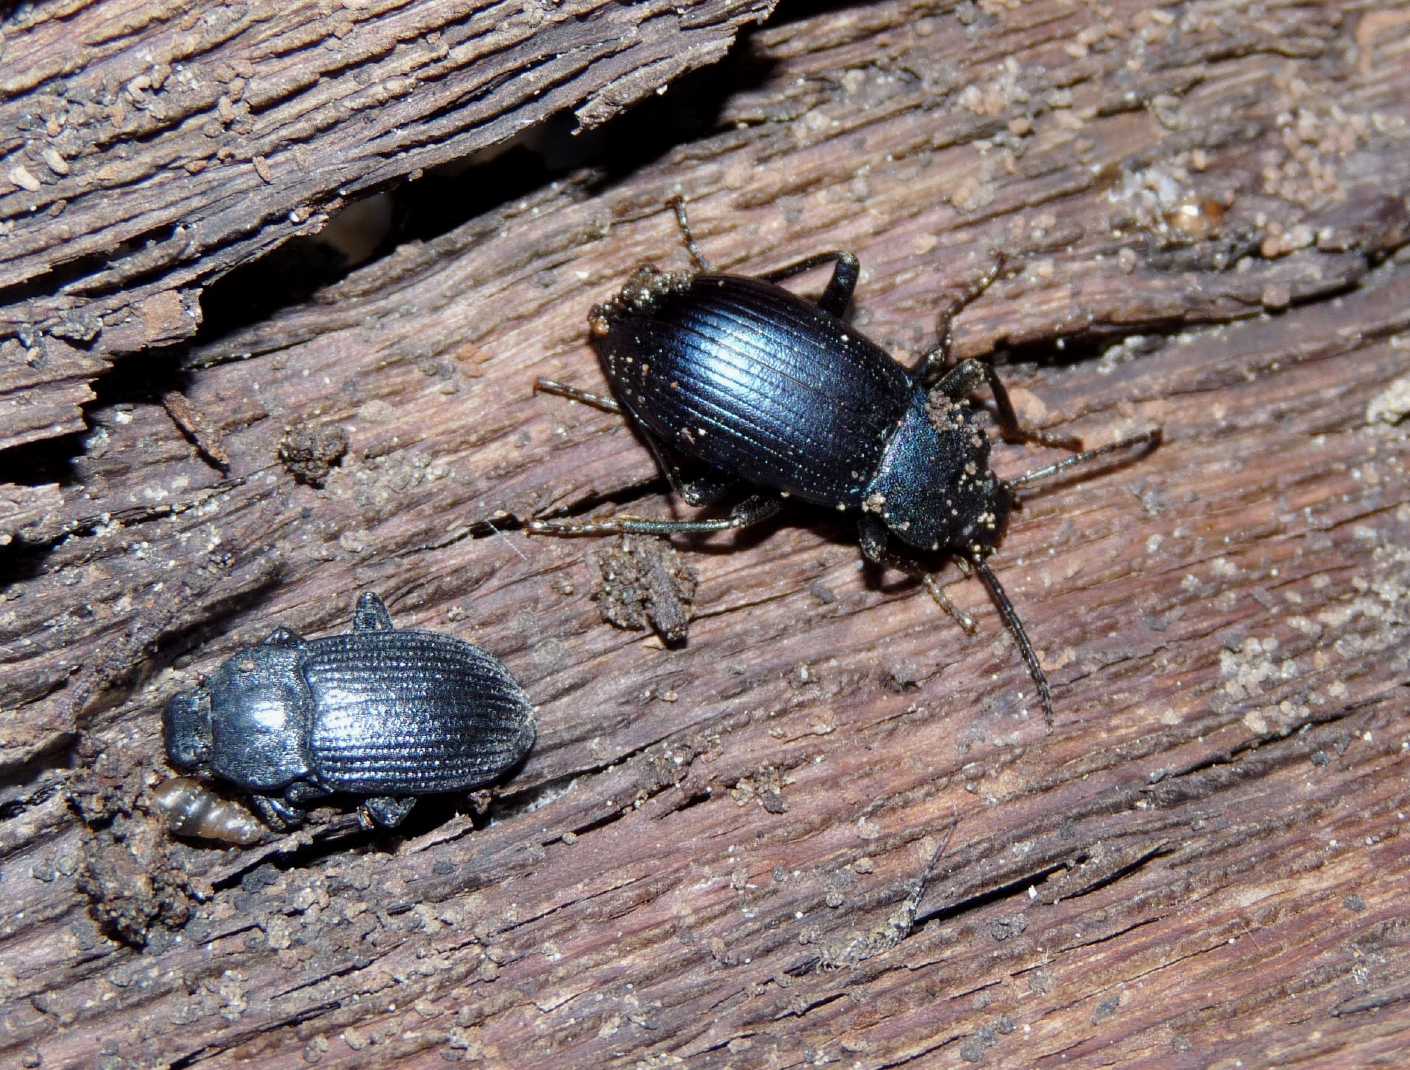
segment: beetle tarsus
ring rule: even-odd
[[[958,607],[949,599],[935,574],[927,573],[922,576],[925,585],[932,598],[968,635],[973,636],[978,634],[978,627],[972,616]]]

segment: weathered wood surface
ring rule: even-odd
[[[364,192],[501,143],[559,113],[572,112],[581,129],[591,129],[671,80],[723,56],[741,25],[767,14],[772,0],[697,0],[617,4],[586,0],[562,4],[377,0],[307,4],[72,0],[31,6],[13,17],[0,40],[0,325],[10,335],[0,376],[0,448],[84,429],[81,407],[108,356],[189,340],[201,325],[200,291],[210,280],[297,235],[319,232],[338,209]]]
[[[656,1065],[1256,1066],[1399,1065],[1410,1036],[1406,842],[1410,584],[1410,264],[1406,260],[1410,77],[1406,6],[1186,4],[1151,12],[1137,5],[841,5],[755,31],[716,75],[718,117],[689,143],[523,190],[440,237],[404,245],[301,304],[180,352],[103,387],[72,457],[16,487],[1,628],[5,686],[0,1052],[24,1065]],[[526,515],[629,500],[638,511],[669,509],[645,448],[610,417],[528,391],[536,374],[599,386],[582,318],[641,259],[684,263],[662,201],[687,191],[699,237],[719,265],[754,270],[825,246],[854,248],[864,260],[856,323],[899,353],[918,354],[932,339],[934,311],[1004,247],[1021,266],[958,320],[963,353],[1015,347],[1008,373],[1026,418],[1098,441],[1160,424],[1167,442],[1147,459],[1044,492],[1017,515],[996,564],[1055,682],[1058,727],[1045,734],[1026,673],[976,584],[950,588],[985,630],[968,640],[905,580],[861,571],[845,524],[804,513],[747,538],[691,546],[700,613],[680,651],[600,623],[586,543],[527,539],[515,530]],[[359,589],[380,590],[399,623],[447,629],[500,653],[540,704],[540,745],[485,815],[426,805],[404,838],[366,835],[328,811],[302,836],[229,853],[172,842],[155,829],[145,789],[164,774],[156,711],[168,695],[277,622],[311,633],[343,628]],[[343,425],[350,450],[320,488],[297,483],[277,455],[288,426]],[[617,146],[669,135],[651,114],[623,119]],[[161,400],[176,388],[204,426],[183,434]],[[1013,473],[1047,455],[1003,446],[995,463]]]

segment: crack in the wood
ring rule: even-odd
[[[1118,938],[1138,929],[1157,922],[1163,920],[1164,914],[1151,917],[1139,919],[1123,927],[1096,938],[1062,946],[1053,954],[1058,955],[1084,948],[1094,947]],[[1050,963],[1043,963],[1028,969],[1035,969]]]
[[[1398,990],[1350,997],[1333,1007],[1329,1012],[1334,1017],[1339,1017],[1379,1010],[1385,1007],[1410,1001],[1410,987],[1403,987]]]
[[[241,1031],[216,1044],[207,1045],[174,1060],[168,1064],[170,1070],[185,1070],[208,1058],[216,1056],[256,1039],[263,1033],[292,1028],[340,1008],[342,1003],[335,1001],[328,1001],[295,1014],[272,1020]]]
[[[875,1064],[873,1070],[890,1070],[911,1064],[962,1040],[966,1034],[952,1034],[944,1038],[908,1052],[902,1058]]]
[[[944,923],[955,920],[966,914],[1016,896],[1023,896],[1026,902],[1028,888],[1037,886],[1051,876],[1067,868],[1067,861],[1056,861],[1039,869],[1010,880],[989,890],[973,894],[952,904],[929,911],[918,911],[915,920],[916,929],[934,922]]]
[[[1222,939],[1214,944],[1165,961],[1125,979],[1125,984],[1129,986],[1151,975],[1197,957],[1229,947],[1227,940]],[[1086,1000],[1084,998],[1053,1009],[1060,1010],[1075,1006]],[[1105,942],[1110,936],[1091,942],[1097,944]],[[1086,944],[1073,945],[1073,949],[1090,945]],[[1147,919],[1150,923],[1160,919]],[[1147,924],[1142,922],[1137,925]]]
[[[323,972],[318,976],[301,982],[291,987],[275,993],[270,998],[274,1000],[279,1000],[299,992],[316,986],[325,982],[353,974],[366,969],[373,965],[376,960],[370,956],[355,961],[341,967]]]
[[[823,994],[800,1005],[794,1005],[774,1015],[772,1020],[777,1022],[789,1018],[802,1018],[813,1010],[827,1006],[839,1000],[848,1000],[852,998],[849,993],[844,990]]]
[[[1266,734],[1247,739],[1222,752],[1209,756],[1182,769],[1169,771],[1138,789],[1142,793],[1162,792],[1175,782],[1192,783],[1189,779],[1214,770],[1226,769],[1236,773],[1261,777],[1302,757],[1293,746],[1281,748],[1280,756],[1264,768],[1249,770],[1236,760],[1265,749],[1272,750],[1301,734],[1304,729],[1338,723],[1380,703],[1389,692],[1384,691],[1347,704],[1323,714],[1308,713],[1294,723]],[[1180,801],[1189,801],[1218,789],[1217,785],[1210,785],[1206,791],[1184,795]],[[1229,718],[1225,725],[1242,722],[1242,715]]]
[[[1168,845],[1169,840],[1161,840],[1141,855],[1069,893],[1065,893],[1051,901],[1055,904],[1060,901],[1073,901],[1098,891],[1135,874],[1157,858],[1178,854],[1177,849]],[[1078,868],[1094,858],[1088,854],[1087,858],[1078,860]]]

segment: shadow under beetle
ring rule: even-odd
[[[617,401],[550,380],[537,380],[535,388],[628,416],[640,428],[677,493],[691,506],[709,505],[732,493],[747,492],[727,518],[681,521],[621,515],[599,520],[534,520],[529,532],[560,535],[701,533],[743,528],[774,515],[788,497],[857,514],[860,546],[866,558],[920,575],[934,599],[971,634],[974,622],[950,603],[934,577],[888,551],[891,537],[913,551],[946,551],[979,573],[1014,638],[1039,692],[1048,725],[1054,720],[1049,685],[1015,610],[987,562],[1003,530],[1018,489],[1110,452],[1159,442],[1159,429],[1136,435],[1004,481],[989,469],[990,444],[969,398],[982,384],[990,387],[1003,437],[1080,450],[1080,443],[1021,429],[1006,391],[990,364],[971,359],[948,368],[952,317],[995,281],[1003,259],[943,314],[940,344],[909,370],[843,320],[859,275],[859,261],[851,252],[825,251],[757,277],[712,273],[692,236],[682,199],[671,201],[687,252],[698,270],[678,273],[640,266],[613,299],[592,309],[588,323]],[[829,262],[834,270],[821,298],[813,304],[776,284]]]
[[[394,628],[383,601],[368,591],[358,600],[352,632],[307,640],[286,628],[276,628],[263,642],[236,652],[202,686],[174,695],[164,713],[164,736],[170,764],[185,772],[205,772],[242,788],[261,817],[275,829],[300,824],[307,803],[337,794],[361,797],[364,820],[389,829],[403,821],[420,795],[463,791],[491,783],[519,763],[536,741],[535,720],[529,699],[500,661],[474,645],[444,634]]]

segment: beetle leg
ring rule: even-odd
[[[290,647],[297,647],[303,645],[304,641],[302,637],[286,627],[281,626],[276,628],[261,642],[261,646]]]
[[[780,282],[827,263],[834,262],[833,273],[823,294],[817,302],[821,309],[840,319],[845,314],[858,280],[860,268],[858,259],[854,254],[844,251],[828,251],[812,255],[759,276],[762,280],[772,283]]]
[[[644,438],[675,493],[690,506],[699,507],[711,505],[733,495],[745,486],[740,480],[706,464],[682,456],[668,447],[661,444],[652,436],[643,432]]]
[[[685,502],[694,507],[701,507],[713,504],[729,496],[741,486],[740,482],[714,470],[696,470],[692,475],[678,467],[668,470],[668,475],[676,491]]]
[[[539,378],[534,381],[533,393],[545,393],[559,396],[582,403],[606,412],[621,415],[621,408],[614,399],[584,390],[551,379]]]
[[[706,533],[741,529],[758,523],[777,513],[782,505],[777,497],[765,495],[753,495],[735,506],[728,517],[709,520],[682,521],[641,517],[625,514],[594,520],[581,521],[566,519],[532,520],[526,527],[530,533],[565,536],[582,535],[630,534],[661,535]]]
[[[353,624],[353,632],[373,631],[390,631],[394,629],[389,613],[382,599],[376,593],[370,591],[362,593],[355,609]]]
[[[258,795],[254,795],[248,800],[262,820],[270,827],[281,831],[296,828],[302,824],[305,816],[305,811],[291,805],[281,798]]]
[[[859,546],[864,557],[868,561],[878,564],[896,563],[888,561],[887,545],[888,535],[884,522],[874,514],[863,513],[860,519],[858,527]]]
[[[924,573],[922,579],[933,600],[969,635],[973,636],[978,634],[978,626],[974,620],[969,614],[953,604],[946,594],[936,575],[932,573]]]
[[[895,568],[922,582],[934,600],[967,634],[972,636],[978,633],[977,625],[970,615],[953,604],[944,591],[935,574],[923,572],[908,560],[888,550],[887,546],[888,536],[884,523],[874,515],[864,515],[859,522],[859,545],[866,560]]]
[[[989,269],[956,297],[937,317],[937,329],[941,339],[934,348],[922,356],[913,369],[913,373],[924,386],[936,380],[949,366],[953,337],[953,323],[958,314],[984,294],[1001,274],[1007,262],[1007,257],[1002,251],[993,250],[994,260]]]
[[[960,401],[969,397],[983,384],[987,384],[995,401],[999,428],[1005,440],[1011,442],[1035,442],[1046,446],[1076,451],[1082,448],[1080,440],[1070,436],[1055,435],[1048,432],[1023,428],[1018,420],[1007,391],[992,365],[985,361],[968,358],[950,370],[932,389],[955,401]]]
[[[402,797],[373,797],[363,800],[362,809],[366,816],[366,821],[381,828],[389,829],[397,827],[413,809],[417,801],[416,796]]]

